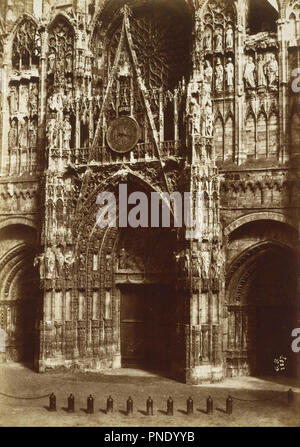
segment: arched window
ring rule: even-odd
[[[48,53],[48,66],[47,70],[48,78],[48,89],[56,92],[60,89],[62,89],[66,96],[72,95],[74,62],[74,30],[63,16],[58,16],[50,28],[49,32],[48,43],[49,50]]]
[[[33,21],[29,19],[25,19],[19,26],[17,30],[13,41],[12,54],[12,65],[14,69],[18,70],[29,69],[33,67],[37,67],[39,63],[40,51],[40,36],[37,29],[37,25]]]

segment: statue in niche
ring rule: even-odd
[[[266,65],[266,74],[268,81],[269,88],[273,90],[277,90],[278,87],[279,69],[278,63],[274,54],[272,52],[269,57],[269,59]]]
[[[191,117],[193,133],[200,134],[201,128],[200,130],[201,124],[201,107],[196,97],[192,96],[190,99],[189,106],[189,116]]]
[[[55,118],[51,118],[49,121],[47,128],[47,135],[49,147],[53,148],[57,148],[58,146],[58,132],[56,120]]]
[[[215,51],[220,52],[223,50],[223,36],[222,29],[218,28],[216,29],[215,38]]]
[[[57,276],[60,277],[63,275],[64,270],[65,258],[63,253],[62,252],[61,248],[58,248],[56,252],[56,264]]]
[[[202,254],[201,273],[202,271],[202,290],[204,291],[208,291],[209,287],[208,288],[209,283],[210,263],[210,256],[209,252],[205,251]]]
[[[55,93],[51,96],[50,97],[48,101],[49,107],[51,111],[56,111],[61,112],[63,108],[63,93],[61,92],[57,93]]]
[[[226,31],[225,38],[226,45],[226,49],[230,49],[233,48],[233,29],[231,25],[230,24]]]
[[[19,139],[19,146],[22,148],[27,148],[28,146],[28,125],[27,121],[23,120],[20,122]]]
[[[55,56],[54,52],[51,52],[48,56],[48,74],[54,73],[55,69]]]
[[[264,57],[262,54],[259,54],[258,59],[257,67],[257,71],[258,87],[266,87],[267,85],[267,81],[265,72],[266,72]]]
[[[125,51],[122,51],[120,55],[118,72],[118,76],[121,77],[129,77],[131,73],[130,72],[130,66],[127,55]]]
[[[204,49],[209,51],[212,50],[212,31],[210,27],[206,27],[203,40],[203,45]]]
[[[63,124],[64,133],[63,136],[63,148],[67,150],[71,149],[70,148],[70,144],[72,133],[72,127],[69,121],[69,119],[70,118],[66,117]]]
[[[24,85],[21,85],[20,88],[19,108],[19,111],[22,113],[27,114],[28,112],[28,86]]]
[[[13,149],[14,149],[17,147],[18,139],[18,134],[17,123],[14,119],[11,123],[11,126],[8,135],[8,145],[10,150]]]
[[[229,89],[229,90],[233,88],[234,84],[234,66],[232,62],[232,58],[228,58],[228,61],[225,67],[225,79],[226,85]]]
[[[244,78],[246,86],[246,88],[253,89],[255,89],[256,85],[256,68],[252,56],[248,56],[247,61],[245,65],[244,72]]]
[[[34,148],[36,147],[37,139],[37,124],[35,120],[31,120],[29,126],[29,147]]]
[[[18,95],[17,88],[14,86],[13,85],[10,89],[9,99],[10,113],[10,114],[14,114],[17,113],[18,109]]]
[[[224,69],[220,58],[218,57],[216,62],[215,73],[215,88],[217,92],[221,92],[223,89],[224,71]]]
[[[72,73],[73,69],[72,56],[72,52],[68,52],[66,55],[65,63],[66,61],[65,67],[65,71],[68,73]]]
[[[45,254],[45,267],[46,279],[51,279],[53,278],[55,273],[55,269],[56,259],[55,254],[51,248],[49,247],[48,247]]]
[[[205,60],[204,75],[204,88],[206,92],[211,92],[212,81],[213,77],[213,69],[211,65],[209,60]]]
[[[67,279],[69,277],[70,277],[71,270],[73,265],[75,261],[75,259],[71,250],[69,249],[66,253],[64,258],[65,264],[65,271]]]
[[[210,98],[208,98],[206,102],[205,109],[204,131],[204,137],[208,137],[209,138],[213,136],[213,111],[212,102]]]
[[[38,112],[38,89],[36,84],[33,84],[31,87],[29,95],[29,102],[31,110],[31,116],[36,115]]]

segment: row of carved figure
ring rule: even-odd
[[[279,68],[278,63],[275,54],[271,53],[267,53],[266,55],[262,54],[258,55],[256,62],[254,61],[254,57],[250,55],[247,56],[246,62],[244,68],[244,77],[245,87],[248,89],[254,89],[257,87],[268,87],[272,90],[278,90]]]
[[[18,148],[18,147],[23,148],[28,148],[28,147],[32,148],[36,147],[37,141],[37,122],[35,118],[29,121],[26,118],[19,121],[16,119],[12,120],[8,135],[8,147],[12,150]]]
[[[8,98],[9,102],[9,106],[10,116],[14,115],[18,113],[24,114],[32,116],[37,115],[38,111],[38,83],[33,83],[29,85],[28,84],[12,85],[11,84]]]
[[[60,121],[55,118],[51,118],[48,123],[47,128],[47,136],[49,148],[60,148],[60,133],[62,136],[62,144],[63,149],[68,150],[70,149],[70,144],[72,136],[72,127],[70,123],[70,118],[67,116]]]
[[[66,277],[69,277],[72,267],[74,263],[75,259],[71,250],[69,249],[65,250],[65,252],[59,247],[49,247],[44,251],[46,252],[36,256],[34,262],[34,266],[39,266],[40,278],[43,279],[49,279],[60,278],[65,273]]]
[[[206,26],[203,39],[203,48],[208,51],[212,51],[213,50],[217,52],[222,52],[225,50],[232,50],[234,46],[234,34],[233,29],[230,24],[224,33],[222,28],[217,27],[213,33],[212,27]]]
[[[221,92],[224,88],[224,80],[225,82],[225,89],[232,90],[234,86],[234,66],[233,61],[231,57],[228,58],[224,67],[220,57],[217,57],[213,68],[209,59],[205,59],[204,74],[204,82],[206,91],[211,91],[213,83],[216,92]]]

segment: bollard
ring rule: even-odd
[[[49,397],[49,411],[56,411],[56,397],[53,392]]]
[[[207,400],[207,414],[212,414],[213,412],[213,401],[210,395]]]
[[[113,413],[113,400],[111,396],[109,396],[107,400],[107,407],[106,411],[107,415],[109,413]]]
[[[88,398],[87,399],[87,413],[89,414],[93,414],[94,412],[94,399],[91,394],[90,394]]]
[[[153,401],[151,397],[149,395],[149,397],[146,402],[146,411],[148,416],[153,415]]]
[[[289,389],[288,392],[288,405],[292,405],[294,400],[294,393],[292,389]]]
[[[190,396],[189,399],[187,401],[187,415],[193,414],[193,400]]]
[[[231,413],[232,415],[233,407],[233,400],[231,396],[228,396],[227,400],[226,401],[226,413],[230,415]]]
[[[169,399],[167,401],[167,415],[173,416],[174,410],[173,412],[174,404],[173,400],[170,396]]]
[[[129,415],[133,413],[133,401],[131,397],[129,397],[127,401],[127,415]]]
[[[68,407],[67,411],[70,412],[70,413],[75,411],[75,399],[73,395],[74,394],[70,394],[70,396],[68,398]]]

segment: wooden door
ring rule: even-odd
[[[134,285],[135,286],[124,286],[121,290],[121,307],[120,314],[121,344],[122,366],[125,367],[143,364],[145,360],[145,335],[146,299],[146,294],[142,287]]]
[[[159,285],[129,285],[121,287],[121,309],[120,313],[121,333],[121,348],[122,366],[126,367],[135,366],[145,366],[156,369],[168,369],[170,362],[172,339],[172,333],[174,313],[174,303],[172,291],[170,287]]]

